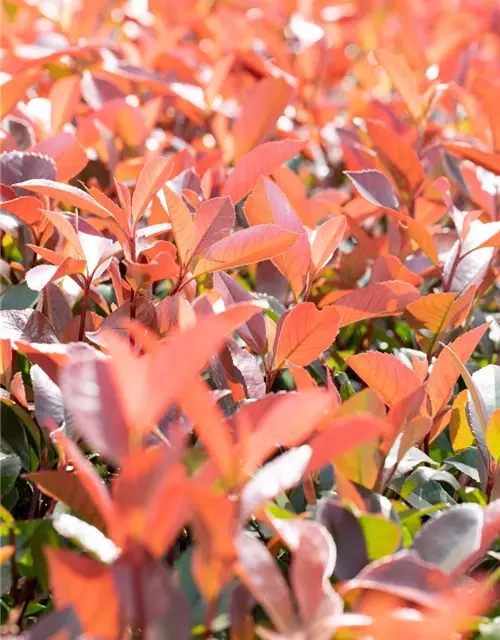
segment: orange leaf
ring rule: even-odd
[[[20,220],[30,226],[35,224],[43,217],[40,210],[43,203],[37,198],[33,196],[24,196],[11,200],[2,202],[1,205],[2,209],[10,212]]]
[[[166,208],[172,224],[172,230],[179,255],[184,265],[188,264],[191,256],[194,239],[194,227],[192,215],[184,201],[179,195],[167,187],[164,187],[161,192],[165,200]]]
[[[229,197],[222,198],[214,198],[203,203],[199,207],[194,220],[192,257],[196,257],[204,252],[211,246],[226,236],[231,230],[235,221],[235,211],[232,203]]]
[[[158,193],[170,176],[172,171],[172,159],[159,156],[150,160],[144,165],[138,178],[132,198],[132,219],[135,224],[141,218],[153,197]]]
[[[417,323],[413,322],[413,324],[423,326],[434,334],[438,334],[446,328],[448,318],[452,307],[457,295],[456,293],[432,293],[417,300],[409,304],[407,308],[407,312]]]
[[[313,277],[323,269],[328,263],[336,250],[343,240],[347,226],[345,216],[338,216],[328,220],[314,230],[311,243],[311,259],[314,269]]]
[[[106,218],[111,214],[86,192],[71,186],[58,183],[54,181],[41,179],[39,180],[30,180],[14,185],[54,199],[95,214],[97,216]]]
[[[61,131],[64,125],[72,119],[81,96],[80,84],[81,80],[79,75],[63,76],[55,81],[50,90],[49,97],[51,104],[51,127],[53,134]]]
[[[279,322],[275,344],[274,366],[276,370],[282,369],[288,359],[295,365],[303,366],[308,365],[324,351],[330,347],[338,333],[340,317],[335,308],[329,307],[319,311],[312,302],[303,302],[284,313]]]
[[[86,262],[83,260],[77,260],[73,258],[66,258],[58,265],[52,265],[48,264],[36,266],[26,273],[26,282],[29,288],[36,291],[41,291],[45,286],[51,282],[55,282],[65,276],[75,274],[84,274],[86,269]]]
[[[405,193],[409,196],[415,193],[421,186],[425,178],[425,173],[418,157],[412,147],[399,135],[397,135],[390,130],[382,123],[378,121],[368,119],[365,122],[367,132],[379,156],[390,172],[400,191]]]
[[[14,555],[15,551],[15,546],[11,545],[4,545],[0,547],[0,567],[4,564]]]
[[[106,519],[101,512],[98,506],[93,502],[92,497],[88,492],[88,488],[82,482],[80,475],[77,473],[70,473],[62,469],[52,470],[40,471],[28,474],[25,477],[36,484],[45,494],[67,505],[81,518],[104,532],[106,531]],[[96,477],[97,482],[100,482],[99,476]]]
[[[355,417],[348,417],[334,420],[330,427],[317,434],[309,443],[313,450],[312,456],[309,462],[307,472],[312,472],[320,469],[326,464],[335,460],[335,457],[378,438],[388,429],[388,424],[384,421],[380,420],[369,415],[360,415]]]
[[[265,223],[274,224],[293,233],[299,234],[296,243],[284,254],[273,259],[273,263],[287,279],[297,300],[305,285],[311,259],[309,242],[304,227],[292,209],[283,193],[277,185],[269,179],[261,177],[255,188],[249,196],[244,207],[245,215],[252,226]]]
[[[454,155],[471,162],[497,175],[500,175],[500,154],[488,152],[464,143],[454,142],[446,142],[442,144],[445,149]]]
[[[414,241],[435,266],[439,266],[439,257],[431,234],[425,225],[405,215],[395,211],[388,210],[387,214],[399,221],[401,227]]]
[[[57,170],[56,177],[59,182],[65,182],[70,180],[82,171],[86,166],[88,162],[87,154],[74,135],[70,133],[64,132],[41,141],[30,149],[30,152],[45,154],[54,160]]]
[[[374,52],[376,60],[385,70],[389,76],[395,89],[399,92],[408,110],[414,121],[418,124],[423,118],[426,112],[426,105],[423,100],[420,92],[417,79],[407,63],[405,58],[394,54],[387,50],[379,49]]]
[[[111,568],[92,559],[64,549],[56,549],[46,546],[44,550],[49,566],[50,582],[51,590],[56,606],[60,609],[71,605],[76,612],[85,634],[90,636],[113,640],[121,636],[124,631],[124,620],[113,572]]]
[[[193,379],[182,394],[179,401],[181,409],[187,417],[208,453],[217,466],[222,476],[229,478],[234,467],[233,463],[234,459],[230,431],[221,411],[218,406],[213,400],[205,383],[198,379]]]
[[[304,391],[317,388],[318,385],[310,373],[303,367],[294,364],[290,362],[288,364],[288,368],[293,377],[297,391]]]
[[[414,372],[393,355],[374,351],[347,357],[346,361],[349,367],[372,389],[377,391],[387,405],[391,407],[397,403],[421,386],[421,382]]]
[[[402,263],[400,259],[395,256],[380,256],[373,264],[370,280],[371,285],[377,282],[395,281],[394,280],[405,282],[416,287],[422,284],[423,278],[409,269]]]
[[[340,314],[340,327],[371,317],[382,317],[401,313],[408,304],[420,297],[418,290],[411,285],[404,282],[389,281],[381,283],[375,283],[353,291],[335,300],[331,306]],[[327,309],[323,301],[322,307]]]
[[[428,330],[435,334],[437,340],[442,332],[448,328],[452,328],[461,324],[466,318],[472,305],[476,291],[476,286],[471,286],[457,298],[457,293],[436,293],[423,297],[409,305],[406,310],[416,321],[416,326],[423,326]]]
[[[224,238],[213,245],[200,259],[194,271],[194,275],[197,276],[219,270],[253,263],[271,259],[285,252],[293,246],[297,240],[298,235],[285,230],[273,224],[265,224],[248,228]]]
[[[447,402],[459,377],[460,373],[452,354],[448,350],[443,349],[436,360],[429,376],[427,388],[430,399],[432,411],[432,415],[436,416]],[[489,326],[488,322],[474,329],[463,334],[448,345],[453,351],[464,365],[472,355],[479,342]]]
[[[238,203],[254,186],[261,175],[267,176],[283,163],[289,160],[306,146],[307,141],[285,140],[263,143],[241,158],[231,174],[224,184],[221,194],[230,196],[234,204]]]
[[[288,103],[291,96],[291,87],[281,78],[267,77],[256,83],[245,97],[240,115],[236,120],[232,130],[233,140],[234,161],[237,162],[247,153],[266,138],[274,129],[278,118],[283,112]]]
[[[221,347],[227,337],[260,310],[252,304],[239,304],[232,306],[222,313],[202,318],[195,327],[186,330],[172,337],[169,341],[159,344],[158,348],[137,361],[127,344],[122,339],[116,346],[116,362],[114,366],[114,372],[117,388],[121,390],[121,398],[125,408],[125,412],[131,424],[141,425],[144,429],[149,428],[157,422],[168,408],[207,362]],[[131,375],[143,358],[148,358],[147,364],[141,365],[135,376]],[[113,345],[113,355],[115,355],[115,345]]]
[[[0,118],[2,119],[14,108],[18,101],[22,99],[26,91],[37,79],[40,72],[37,68],[36,70],[29,70],[16,74],[1,85],[0,114]]]
[[[331,395],[323,389],[312,389],[305,392],[281,394],[273,398],[268,396],[254,404],[260,405],[264,410],[262,414],[256,418],[260,406],[251,407],[256,411],[252,416],[245,412],[235,414],[238,433],[243,433],[246,427],[245,423],[253,418],[257,420],[257,424],[250,425],[255,429],[250,433],[246,444],[243,448],[243,462],[242,467],[246,473],[251,474],[275,451],[277,446],[292,447],[302,444],[322,421],[332,407],[333,399]]]
[[[476,77],[472,84],[472,91],[479,97],[482,106],[488,118],[492,136],[493,150],[500,153],[500,119],[498,111],[498,105],[500,102],[500,85],[496,82],[492,82],[488,79],[480,77]]]

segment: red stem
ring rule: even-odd
[[[86,280],[85,281],[84,291],[81,310],[80,323],[78,337],[78,341],[84,341],[85,326],[88,301],[90,290],[90,281]]]

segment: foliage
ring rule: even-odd
[[[1,249],[1,508],[2,632],[27,638],[209,638],[297,640],[498,638],[497,592],[500,519],[500,371],[499,367],[500,115],[498,4],[487,0],[353,1],[151,0],[145,3],[4,0],[2,7]]]

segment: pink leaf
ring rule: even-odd
[[[255,148],[244,156],[238,163],[229,177],[224,184],[221,195],[228,195],[236,205],[254,186],[261,175],[267,176],[282,164],[301,151],[307,145],[307,141],[284,140],[264,143]]]
[[[141,218],[153,197],[164,185],[170,176],[172,171],[172,162],[170,158],[163,157],[159,156],[148,161],[144,166],[139,176],[132,198],[132,217],[134,224]]]
[[[372,204],[384,208],[395,210],[397,211],[399,207],[399,203],[391,184],[384,174],[376,170],[367,170],[363,171],[346,171],[345,173],[354,185],[362,197]]]

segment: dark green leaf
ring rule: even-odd
[[[24,281],[5,290],[0,297],[0,310],[23,310],[31,308],[34,306],[40,297],[40,292],[30,289]]]
[[[6,453],[0,450],[0,476],[1,478],[0,491],[3,496],[11,490],[22,468],[21,461],[15,453]]]

